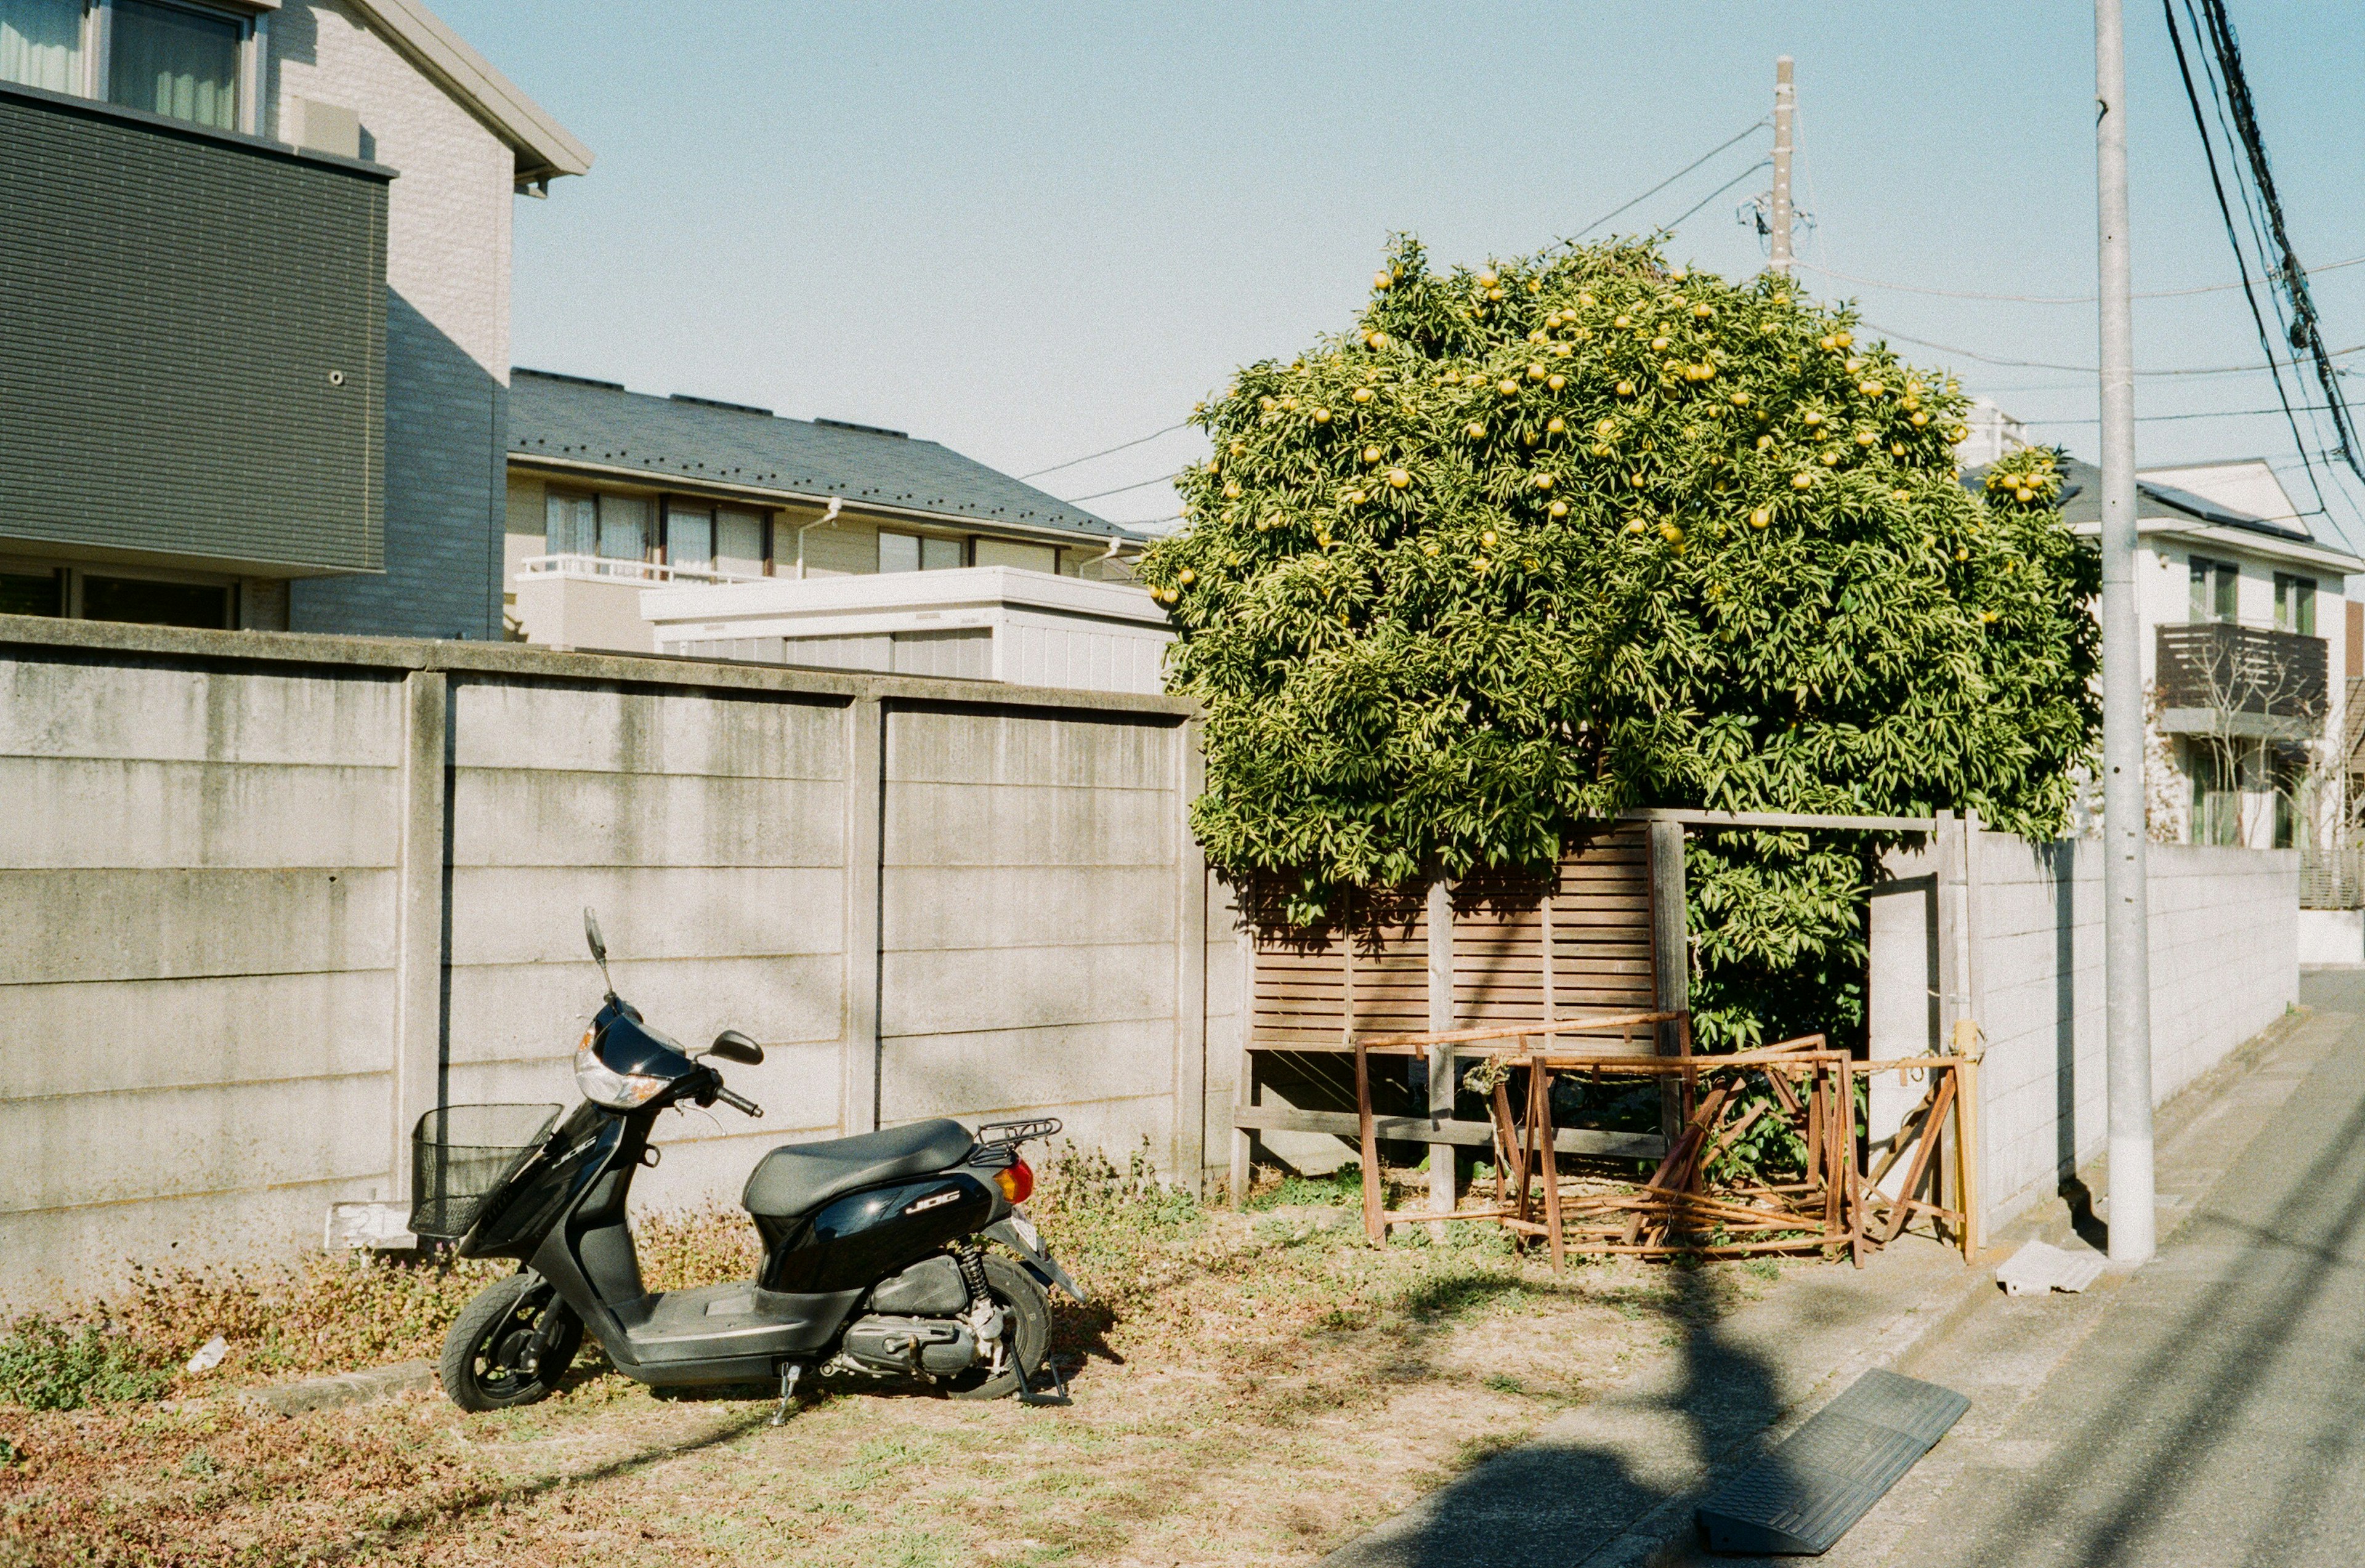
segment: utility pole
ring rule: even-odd
[[[1795,97],[1792,57],[1777,56],[1777,72],[1769,268],[1787,277],[1791,270],[1792,194],[1791,190]]]
[[[2139,1265],[2156,1251],[2156,1204],[2148,991],[2143,703],[2135,573],[2137,536],[2123,15],[2121,0],[2096,0],[2100,384],[2102,461],[2101,511],[2104,810],[2104,864],[2109,1197],[2108,1253],[2113,1265]]]

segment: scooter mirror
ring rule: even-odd
[[[746,1064],[760,1064],[764,1058],[763,1047],[735,1029],[725,1029],[715,1037],[707,1054]]]
[[[604,968],[606,959],[605,946],[600,925],[592,910],[587,906],[584,911],[584,930],[588,948],[596,962]]]

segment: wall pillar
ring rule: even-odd
[[[1687,924],[1684,825],[1678,822],[1653,820],[1648,825],[1655,1012],[1687,1011],[1689,1005]],[[1681,1133],[1680,1095],[1662,1090],[1662,1132],[1671,1144]],[[1675,1055],[1678,1036],[1670,1025],[1654,1030],[1658,1054]]]
[[[1206,1159],[1206,912],[1209,890],[1205,857],[1189,827],[1188,810],[1204,787],[1204,760],[1200,723],[1191,719],[1172,732],[1175,758],[1175,887],[1177,930],[1173,1075],[1174,1109],[1171,1180],[1187,1184],[1194,1193],[1205,1192]]]
[[[418,670],[405,676],[404,728],[400,785],[402,811],[397,883],[396,1014],[394,1031],[390,1203],[408,1204],[411,1174],[411,1132],[421,1114],[443,1103],[447,1065],[451,700],[449,677],[443,671]]]
[[[859,696],[849,702],[846,716],[846,788],[843,842],[846,894],[843,1035],[841,1064],[841,1136],[855,1136],[874,1130],[880,1126],[880,1028],[881,916],[886,734],[882,704],[876,696]]]

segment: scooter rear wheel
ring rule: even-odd
[[[446,1393],[464,1411],[481,1412],[529,1405],[548,1397],[573,1360],[584,1335],[581,1321],[547,1282],[523,1271],[495,1282],[477,1294],[458,1316],[445,1339],[438,1369]],[[521,1361],[538,1332],[546,1333],[546,1346],[530,1372]]]
[[[1050,1303],[1042,1286],[1019,1264],[996,1253],[986,1253],[982,1260],[988,1288],[1007,1315],[1003,1341],[1004,1369],[996,1375],[990,1366],[977,1368],[947,1380],[947,1392],[956,1399],[997,1400],[1019,1392],[1025,1381],[1021,1367],[1041,1368],[1048,1350],[1050,1327]]]

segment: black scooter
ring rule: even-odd
[[[449,1331],[439,1365],[445,1392],[465,1411],[527,1406],[550,1394],[589,1330],[617,1371],[656,1387],[779,1381],[779,1425],[806,1372],[922,1381],[960,1398],[1034,1397],[1050,1332],[1048,1286],[1084,1300],[1019,1207],[1034,1183],[1017,1145],[1060,1130],[1052,1118],[967,1128],[942,1119],[830,1141],[779,1146],[756,1164],[742,1198],[765,1244],[760,1271],[753,1282],[654,1294],[644,1289],[625,1210],[635,1171],[658,1160],[648,1133],[667,1106],[720,1102],[754,1117],[761,1108],[728,1089],[711,1060],[760,1063],[762,1047],[727,1029],[703,1052],[691,1052],[648,1024],[611,989],[597,920],[586,910],[586,938],[608,990],[575,1057],[585,1101],[561,1121],[556,1106],[450,1106],[427,1114],[415,1131],[413,1233],[454,1240],[459,1256],[516,1259],[523,1267],[472,1299]]]

